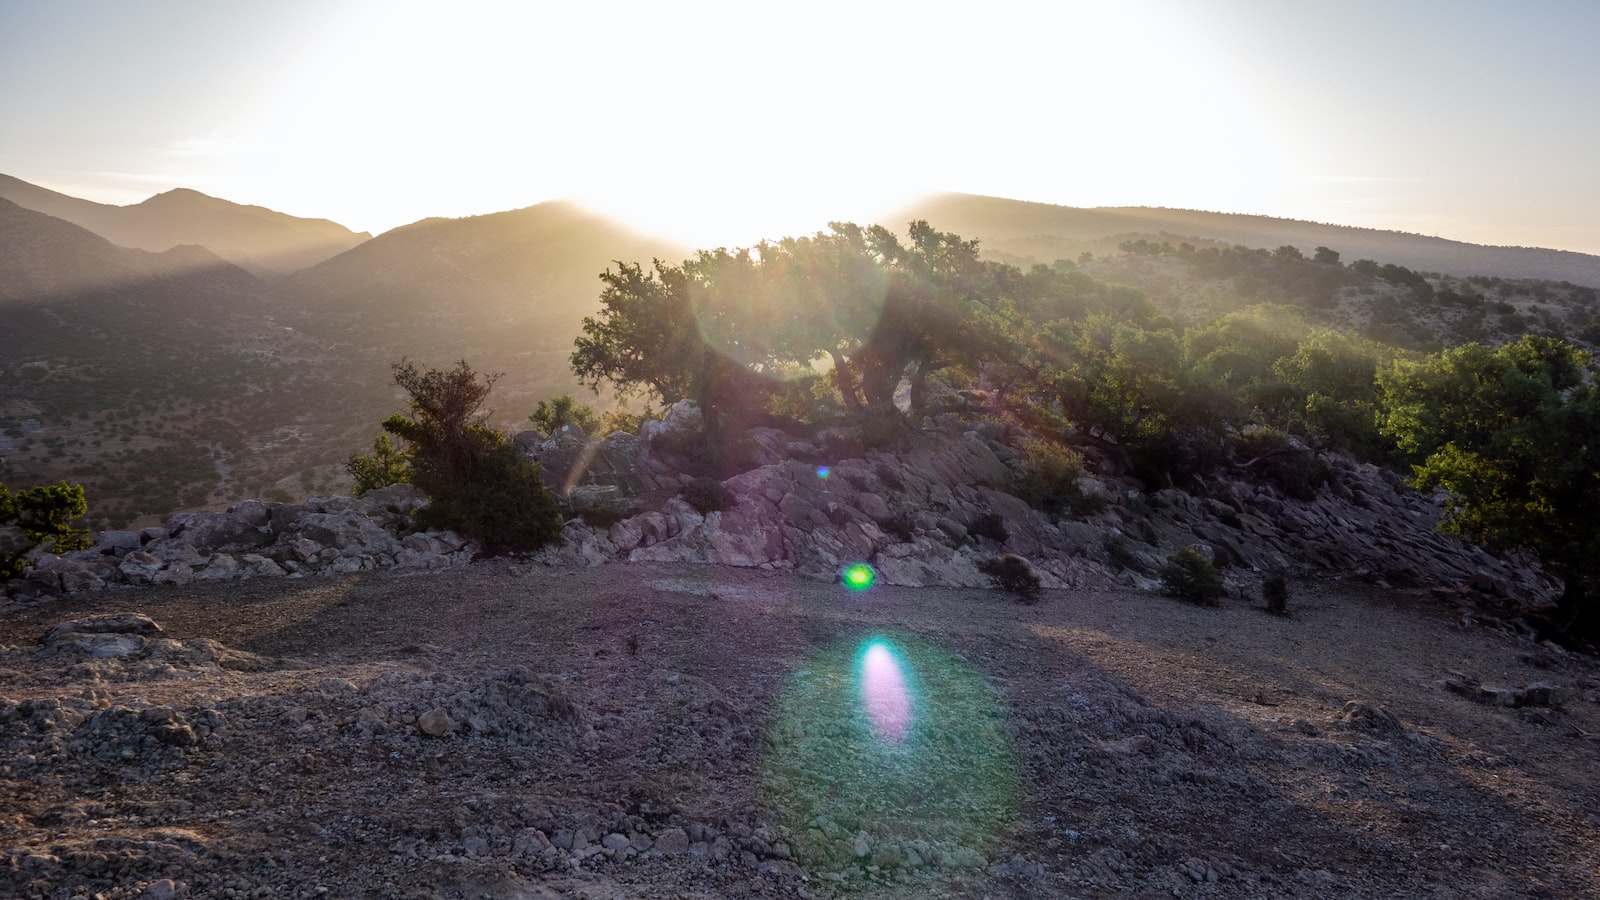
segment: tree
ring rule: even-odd
[[[70,485],[62,481],[54,485],[43,485],[11,493],[4,484],[0,484],[0,533],[13,529],[14,539],[0,544],[0,580],[18,576],[28,566],[24,555],[35,547],[47,544],[52,552],[59,553],[88,548],[90,532],[72,526],[71,521],[86,514],[87,506],[83,485]]]
[[[407,360],[393,365],[394,381],[409,394],[409,411],[392,415],[381,424],[385,432],[405,441],[409,468],[405,479],[428,495],[431,502],[418,513],[419,522],[432,527],[452,528],[479,541],[487,553],[530,552],[559,539],[561,520],[555,498],[541,480],[541,465],[524,457],[504,433],[486,424],[487,412],[482,408],[498,375],[479,376],[464,360],[451,370],[421,371]]]
[[[1477,539],[1498,550],[1521,549],[1533,553],[1565,582],[1554,627],[1564,637],[1593,643],[1600,634],[1600,531],[1593,527],[1595,510],[1600,509],[1600,395],[1587,368],[1589,354],[1559,339],[1527,335],[1517,342],[1494,349],[1476,343],[1448,349],[1417,362],[1400,361],[1379,374],[1383,430],[1413,462],[1413,484],[1422,489],[1443,488],[1450,492],[1441,529]]]
[[[704,253],[696,260],[675,267],[656,259],[649,272],[636,263],[618,263],[618,269],[602,273],[601,312],[585,319],[570,360],[574,373],[594,391],[607,382],[620,400],[641,392],[654,395],[667,406],[687,398],[699,404],[711,434],[720,435],[722,412],[736,412],[759,404],[772,389],[743,365],[719,353],[706,338],[706,332],[725,336],[738,325],[737,317],[700,299],[704,314],[697,315],[696,294],[703,294],[706,271],[714,265],[718,255]],[[735,340],[723,337],[724,347]]]

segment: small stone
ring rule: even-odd
[[[435,708],[418,717],[417,724],[419,731],[426,735],[440,738],[449,737],[452,732],[453,725],[447,712],[441,708]]]

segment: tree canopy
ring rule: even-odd
[[[1421,489],[1442,488],[1449,491],[1443,528],[1499,548],[1531,551],[1565,580],[1560,627],[1590,641],[1600,636],[1600,613],[1594,608],[1600,592],[1600,532],[1593,523],[1600,506],[1600,393],[1586,372],[1590,355],[1570,344],[1550,337],[1527,336],[1495,349],[1476,343],[1450,348],[1416,362],[1400,361],[1378,375],[1382,401],[1382,430],[1413,463],[1413,483]]]

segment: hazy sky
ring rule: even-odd
[[[1600,2],[1374,1],[1309,4],[1271,0],[1124,0],[1092,2],[766,2],[519,3],[280,0],[269,2],[0,0],[0,172],[99,202],[130,203],[176,186],[378,232],[427,216],[486,213],[571,196],[650,229],[707,245],[814,230],[833,218],[869,219],[922,191],[955,190],[1077,206],[1148,205],[1254,213],[1425,233],[1477,242],[1600,250]]]

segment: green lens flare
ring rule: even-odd
[[[847,589],[858,592],[867,590],[874,585],[876,574],[872,567],[864,563],[856,563],[845,568],[841,574],[841,579]]]
[[[1001,704],[982,677],[957,655],[912,636],[887,634],[843,640],[818,649],[788,680],[767,733],[761,783],[763,802],[792,833],[791,849],[814,869],[862,874],[871,866],[907,869],[981,866],[1014,836],[1021,808],[1016,765]]]

